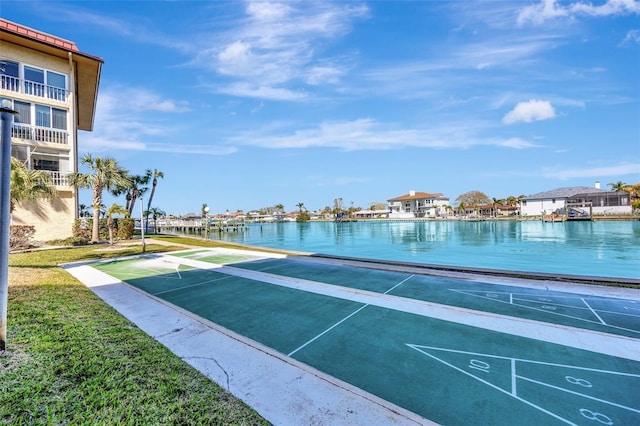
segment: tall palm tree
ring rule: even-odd
[[[128,211],[123,207],[119,205],[114,203],[109,208],[106,213],[107,219],[107,225],[109,233],[109,244],[112,245],[113,243],[113,235],[115,227],[115,223],[112,216],[116,214],[128,215]]]
[[[127,198],[129,215],[131,216],[136,202],[138,197],[141,197],[148,189],[147,185],[148,185],[150,178],[147,174],[143,175],[136,175],[131,177],[131,189],[129,193]]]
[[[152,202],[155,192],[158,181],[158,178],[163,178],[164,176],[163,172],[154,169],[153,172],[148,168],[146,175],[151,181],[152,178],[152,186],[151,193],[148,200],[147,206],[147,210],[150,210]],[[149,229],[148,228],[148,216],[145,222],[145,230]]]
[[[42,198],[53,198],[57,195],[57,191],[53,182],[51,175],[45,171],[39,170],[29,170],[25,163],[11,156],[10,189],[10,214],[15,210],[16,205],[24,201]]]
[[[126,186],[128,181],[128,174],[127,170],[121,167],[113,157],[94,157],[90,154],[85,154],[80,161],[80,166],[85,166],[89,169],[89,173],[83,173],[79,172],[73,173],[69,176],[70,184],[78,188],[92,188],[93,221],[92,238],[92,242],[99,242],[99,227],[100,207],[102,203],[102,194],[105,189],[113,191],[120,187]]]

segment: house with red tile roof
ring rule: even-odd
[[[74,42],[0,18],[0,99],[17,112],[11,131],[11,155],[26,164],[29,169],[45,171],[51,175],[59,195],[55,199],[23,202],[18,204],[12,215],[12,225],[33,225],[36,230],[34,238],[42,241],[67,238],[72,234],[73,223],[78,214],[78,190],[69,185],[67,176],[78,170],[78,130],[93,131],[94,120],[99,83],[103,59],[80,51]]]
[[[439,216],[446,215],[449,207],[449,198],[440,193],[435,193],[417,192],[412,190],[407,194],[401,195],[387,200],[389,211],[389,218],[435,217]]]

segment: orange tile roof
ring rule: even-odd
[[[401,201],[406,200],[421,199],[438,198],[443,197],[443,193],[438,193],[434,194],[423,192],[415,192],[414,195],[408,194],[403,195],[386,200],[389,201]]]
[[[80,52],[75,43],[55,36],[50,35],[10,21],[0,18],[0,28],[10,32],[34,39],[35,40],[55,46],[69,51]]]

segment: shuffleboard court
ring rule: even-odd
[[[640,303],[639,298],[608,297],[591,288],[583,294],[529,287],[526,283],[484,281],[365,268],[236,250],[218,249],[189,251],[96,263],[92,266],[171,305],[219,325],[281,354],[428,420],[442,424],[542,424],[613,425],[640,424],[640,361],[639,316],[634,310]]]
[[[315,281],[320,281],[341,286],[389,294],[472,309],[595,330],[640,338],[640,301],[625,299],[549,290],[542,283],[530,284],[535,287],[510,286],[507,282],[497,284],[470,279],[465,280],[359,268],[336,264],[330,265],[299,258],[255,259],[250,262],[236,262],[232,266]],[[218,263],[213,257],[199,257],[204,260]],[[188,252],[185,257],[191,257]]]

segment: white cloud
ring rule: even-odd
[[[227,141],[232,144],[254,146],[273,149],[327,148],[347,150],[348,151],[401,149],[406,147],[440,149],[463,149],[482,145],[516,149],[535,148],[535,144],[518,138],[506,139],[491,139],[474,136],[469,128],[472,124],[468,123],[466,127],[447,123],[438,128],[434,126],[427,129],[402,128],[392,123],[381,123],[369,118],[363,118],[350,121],[334,121],[322,122],[313,127],[289,130],[269,129],[259,129],[234,136]]]
[[[366,15],[368,9],[363,6],[324,2],[247,2],[244,18],[229,22],[230,31],[212,37],[201,37],[210,45],[202,46],[194,60],[194,64],[205,66],[233,80],[223,92],[231,95],[246,96],[249,91],[253,97],[264,91],[271,100],[299,100],[300,94],[291,97],[292,92],[282,87],[293,82],[312,85],[327,84],[337,84],[346,67],[340,65],[340,60],[332,59],[330,63],[318,53],[326,41],[343,35],[349,31],[353,20]]]
[[[282,101],[305,101],[309,96],[304,92],[297,91],[265,85],[254,85],[248,82],[239,82],[215,88],[217,92],[234,96]]]
[[[582,15],[591,16],[608,16],[617,15],[640,14],[640,2],[633,0],[608,0],[601,4],[596,5],[581,1],[570,4],[564,3],[560,3],[555,0],[542,0],[537,4],[526,6],[520,11],[517,18],[517,24],[522,25],[530,22],[535,25],[540,24],[548,20],[559,18],[571,18]]]
[[[545,177],[564,179],[579,178],[614,177],[619,177],[625,175],[640,175],[640,163],[622,163],[622,164],[599,167],[573,169],[561,168],[555,168],[551,169],[547,168],[542,170],[541,175]]]
[[[113,86],[101,90],[97,103],[95,123],[93,132],[80,132],[80,147],[85,152],[139,151],[207,155],[226,155],[236,151],[235,147],[175,143],[180,132],[174,121],[167,121],[164,114],[189,111],[186,102],[162,98],[153,93],[140,89],[121,86]],[[172,142],[161,142],[165,138],[173,139]]]
[[[555,0],[542,0],[537,4],[528,6],[522,9],[518,15],[517,22],[520,26],[530,21],[534,24],[540,24],[549,19],[560,17],[564,17],[568,15],[567,10],[561,6],[557,5]]]
[[[519,122],[528,122],[551,119],[555,117],[555,112],[550,102],[532,99],[527,102],[521,102],[516,105],[516,107],[505,115],[502,120],[504,124],[511,124]]]
[[[518,138],[510,138],[498,143],[498,145],[509,148],[520,149],[524,149],[537,147],[539,146],[528,141]]]
[[[629,44],[640,44],[640,31],[636,29],[632,30],[630,30],[626,35],[622,42],[620,44],[621,46]]]

